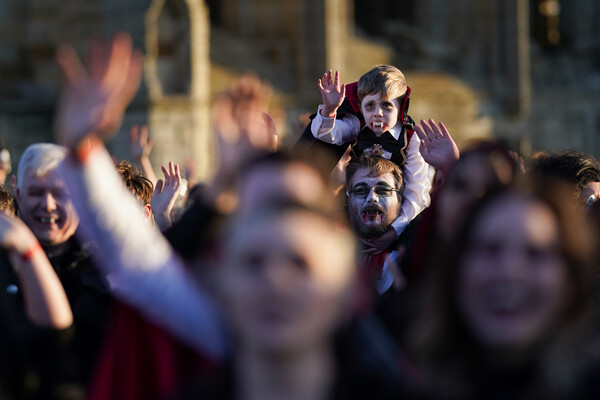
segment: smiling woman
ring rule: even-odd
[[[425,307],[413,333],[417,356],[426,374],[425,390],[430,393],[442,390],[448,398],[488,398],[492,395],[507,398],[569,398],[590,395],[590,365],[598,365],[596,346],[596,285],[594,249],[595,241],[579,210],[569,206],[569,192],[554,182],[530,181],[484,198],[471,212],[454,249],[443,258],[449,261],[444,265],[435,265],[427,285],[429,294]]]

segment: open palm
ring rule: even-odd
[[[126,108],[133,98],[140,84],[143,62],[142,53],[133,50],[131,39],[127,34],[118,34],[112,40],[109,46],[97,40],[90,45],[87,70],[83,65],[71,46],[62,46],[57,53],[57,61],[64,78],[64,83],[56,118],[56,133],[60,141],[69,146],[79,142],[82,138],[92,133],[107,139],[119,128]]]

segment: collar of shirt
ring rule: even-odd
[[[402,130],[400,127],[398,130],[397,126],[399,125],[395,125],[395,126],[389,129],[388,131],[397,141],[399,137]]]

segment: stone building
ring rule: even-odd
[[[155,166],[172,159],[180,163],[191,156],[196,162],[198,177],[208,177],[215,162],[209,123],[210,97],[248,69],[255,71],[274,86],[279,129],[291,142],[299,127],[298,116],[314,111],[320,99],[315,80],[328,68],[339,69],[345,82],[354,80],[377,63],[393,63],[403,70],[413,91],[410,114],[416,119],[432,117],[445,122],[459,141],[482,136],[499,136],[521,150],[575,148],[600,156],[600,26],[594,22],[600,17],[600,3],[588,0],[374,0],[0,0],[0,135],[16,157],[31,142],[51,139],[51,125],[59,78],[53,59],[57,45],[65,42],[73,44],[83,55],[86,42],[93,36],[105,36],[126,29],[147,56],[143,84],[127,115],[122,131],[109,146],[117,157],[128,157],[127,130],[131,124],[148,124],[157,145],[152,155]]]

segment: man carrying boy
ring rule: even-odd
[[[333,78],[331,70],[320,79],[318,83],[322,96],[323,102],[312,122],[311,129],[314,137],[325,142],[340,145],[352,143],[354,156],[366,155],[383,157],[396,163],[402,170],[406,184],[402,208],[399,216],[392,225],[394,229],[386,233],[381,246],[375,246],[381,249],[394,242],[411,220],[429,205],[433,171],[429,167],[419,152],[420,141],[418,136],[412,134],[412,119],[407,115],[410,91],[403,74],[398,68],[388,65],[380,65],[361,76],[357,85],[348,85],[340,84],[338,71]],[[338,115],[338,110],[346,97],[358,112]]]

